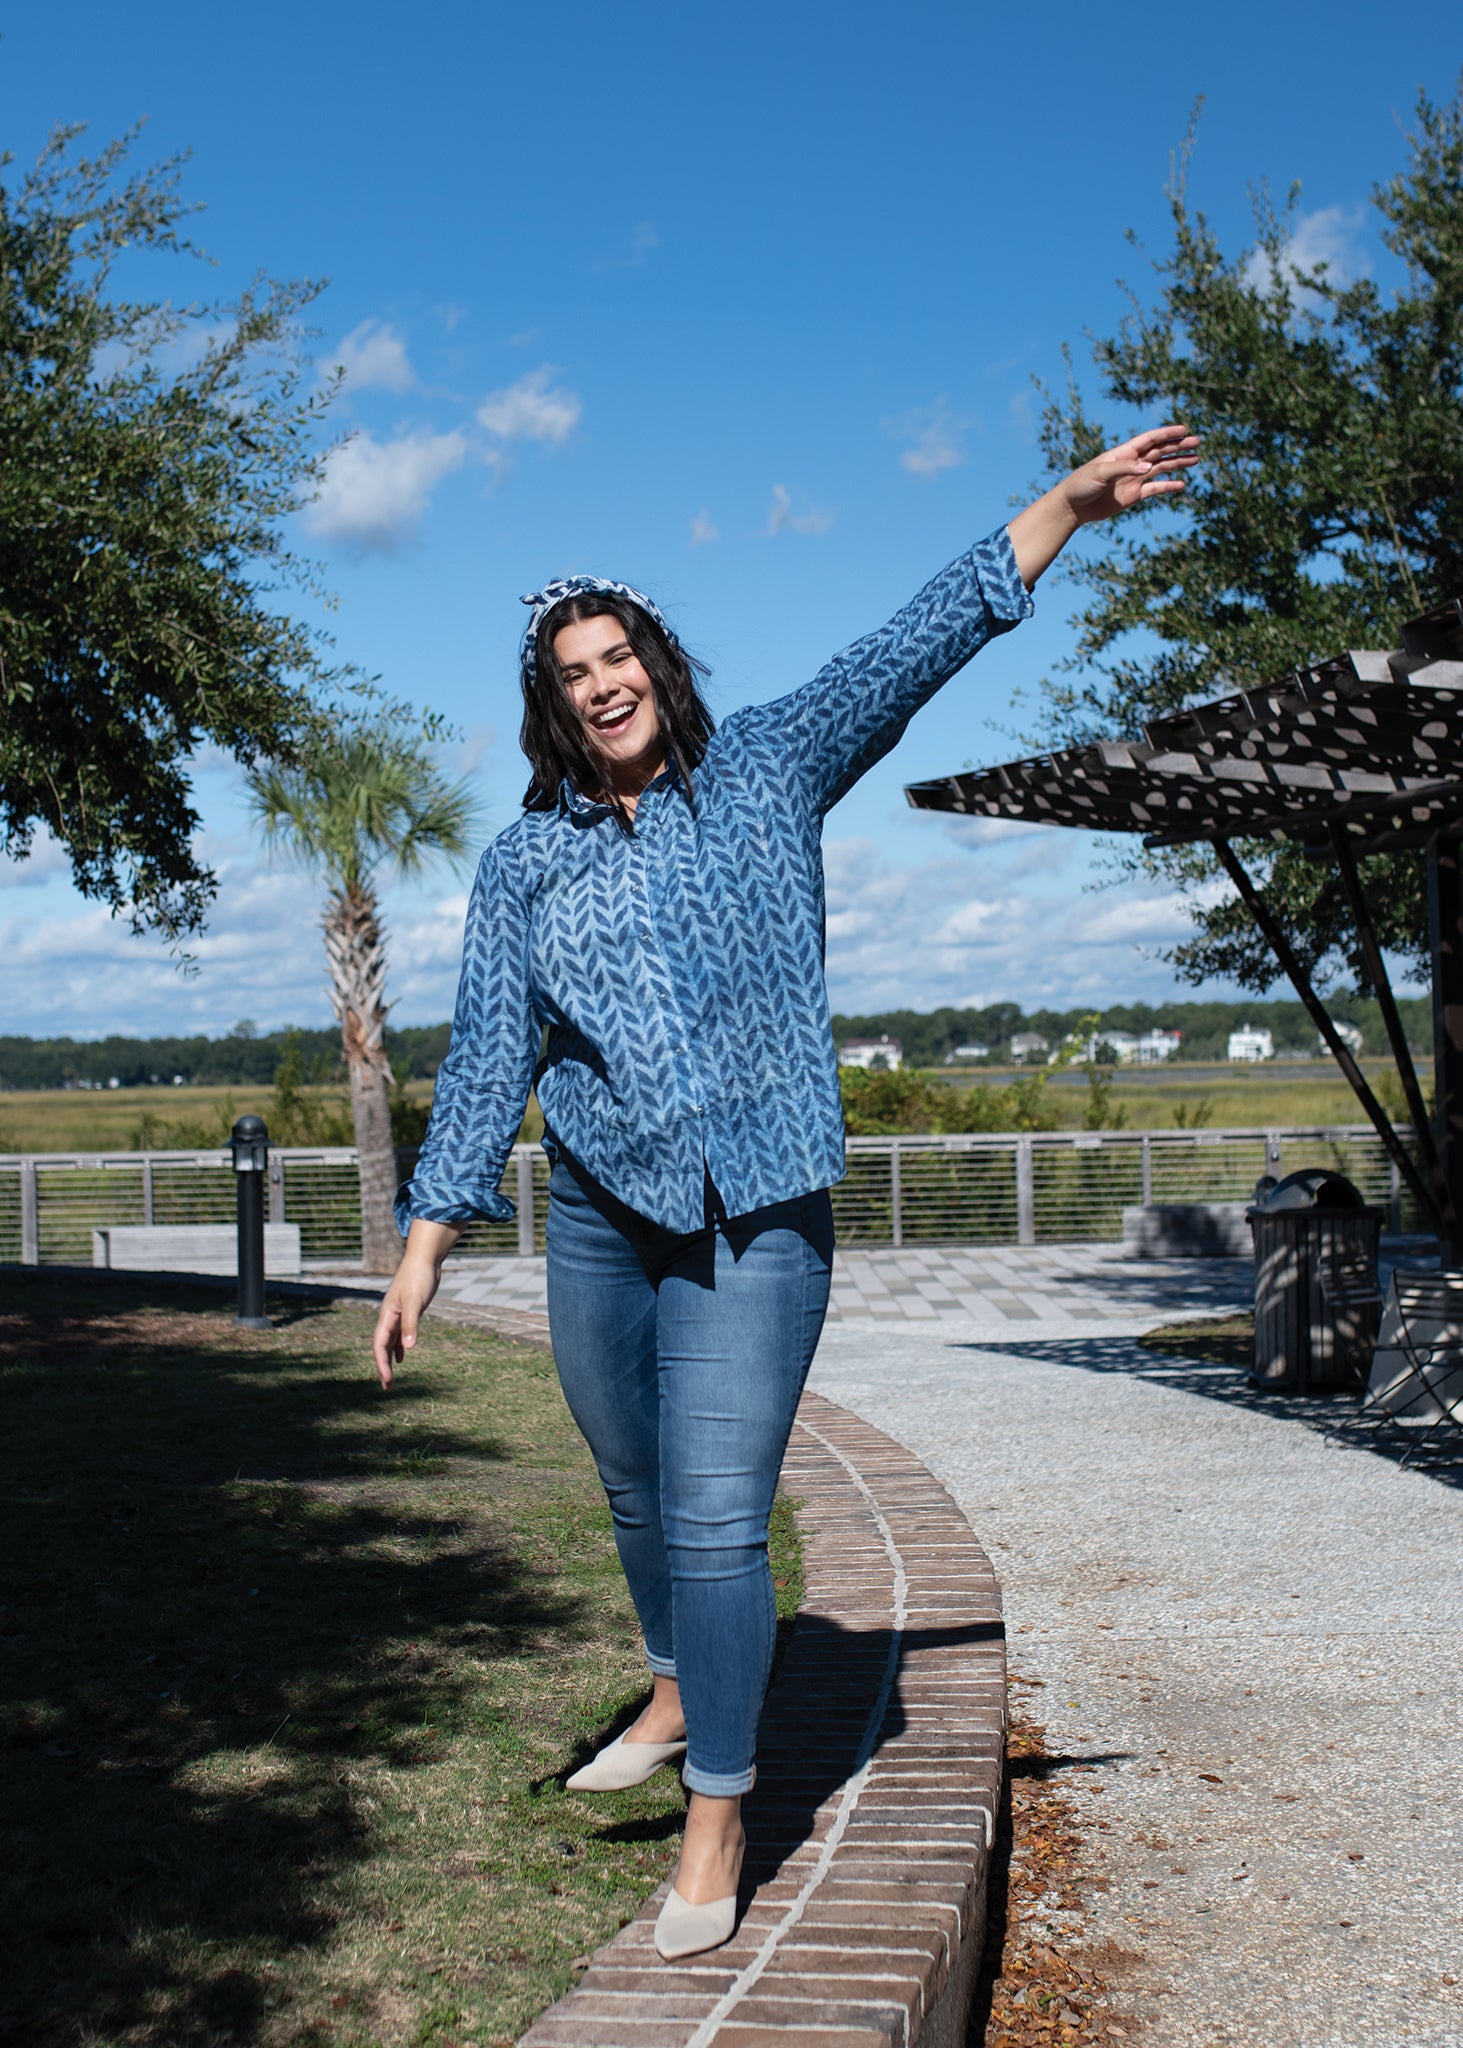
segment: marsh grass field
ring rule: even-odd
[[[158,1087],[87,1091],[16,1091],[0,1095],[0,1152],[73,1152],[159,1149],[223,1144],[232,1119],[247,1112],[268,1115],[272,1093],[264,1087]],[[1171,1068],[1116,1074],[1111,1100],[1131,1130],[1173,1129],[1180,1114],[1190,1119],[1207,1103],[1206,1121],[1211,1128],[1273,1128],[1346,1125],[1363,1122],[1361,1110],[1339,1071],[1319,1063],[1302,1067]],[[1058,1128],[1081,1128],[1088,1095],[1081,1071],[1053,1077],[1048,1100]],[[952,1086],[1004,1085],[1016,1070],[961,1072],[938,1068],[927,1077]],[[348,1121],[348,1105],[343,1088],[306,1091]],[[1386,1061],[1363,1062],[1373,1085],[1397,1087]],[[406,1096],[415,1103],[430,1104],[433,1083],[424,1080],[405,1083]],[[543,1129],[536,1103],[531,1104],[520,1136],[535,1142]]]
[[[367,1310],[291,1299],[267,1333],[239,1331],[222,1299],[195,1289],[10,1273],[0,1323],[3,1686],[0,1690],[3,1946],[0,2039],[33,2048],[214,2048],[246,2041],[268,2048],[503,2048],[573,1979],[576,1962],[631,1916],[674,1861],[684,1799],[672,1770],[621,1796],[570,1796],[561,1780],[646,1694],[642,1654],[599,1486],[544,1352],[431,1323],[408,1372],[386,1399],[369,1369]],[[800,1589],[789,1505],[782,1502],[773,1526],[780,1613],[794,1613]]]

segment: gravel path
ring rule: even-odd
[[[1002,1575],[1014,1673],[1042,1686],[1030,1695],[1051,1749],[1098,1767],[1064,1772],[1108,1887],[1094,1892],[1087,1939],[1116,1943],[1136,1958],[1120,1993],[1153,2048],[1463,2048],[1463,1750],[1458,1702],[1463,1615],[1463,1492],[1456,1484],[1325,1438],[1326,1404],[1268,1405],[1244,1394],[1233,1371],[1157,1359],[1118,1332],[847,1321],[826,1330],[811,1384],[913,1448],[954,1492]]]

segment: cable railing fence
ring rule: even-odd
[[[1392,1233],[1422,1228],[1399,1172],[1371,1127],[863,1137],[848,1140],[848,1176],[832,1192],[839,1239],[850,1246],[1116,1241],[1127,1206],[1248,1201],[1260,1176],[1322,1165],[1352,1179],[1368,1202],[1384,1207]],[[91,1264],[93,1230],[122,1224],[229,1224],[235,1213],[234,1175],[228,1150],[86,1154],[0,1154],[0,1264]],[[300,1226],[302,1261],[313,1268],[359,1266],[360,1252],[359,1186],[354,1148],[282,1147],[270,1149],[267,1220]],[[543,1251],[549,1163],[536,1145],[518,1145],[509,1162],[501,1190],[519,1205],[516,1220],[472,1222],[458,1244],[459,1255],[527,1255]]]

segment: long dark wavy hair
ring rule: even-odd
[[[694,805],[693,774],[716,727],[697,682],[710,671],[637,604],[613,594],[589,591],[571,594],[546,612],[535,634],[533,665],[524,657],[520,675],[525,708],[519,739],[533,771],[523,804],[530,811],[556,808],[561,784],[566,778],[581,795],[606,802],[627,829],[631,821],[621,801],[605,786],[603,766],[588,740],[554,654],[553,639],[563,627],[597,616],[611,616],[621,624],[627,641],[651,680],[653,702],[670,765],[674,766],[689,800]]]

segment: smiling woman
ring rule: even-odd
[[[670,761],[687,792],[715,726],[697,685],[704,668],[682,648],[651,601],[627,586],[588,576],[557,581],[524,601],[534,607],[521,658],[524,713],[520,739],[534,773],[523,803],[530,812],[556,809],[566,782],[587,795],[600,795],[627,827],[641,792]]]
[[[742,1844],[739,1800],[753,1786],[756,1734],[774,1640],[767,1523],[780,1464],[828,1304],[833,1244],[830,1187],[842,1177],[844,1125],[824,979],[825,904],[820,839],[825,813],[896,743],[910,718],[985,645],[1030,614],[1032,586],[1079,526],[1181,488],[1196,445],[1183,427],[1170,425],[1107,452],[955,559],[885,625],[836,655],[801,690],[733,713],[714,733],[690,662],[651,601],[625,584],[577,576],[537,592],[523,649],[524,745],[534,769],[524,815],[487,849],[473,893],[451,1050],[439,1073],[430,1131],[397,1211],[409,1244],[376,1326],[376,1369],[389,1388],[466,1220],[511,1214],[498,1183],[532,1083],[537,1087],[551,1162],[547,1289],[554,1353],[565,1395],[597,1461],[655,1683],[646,1713],[569,1781],[575,1791],[608,1792],[646,1781],[675,1758],[691,1795],[680,1863],[654,1939],[668,1959],[720,1947],[733,1935]]]

